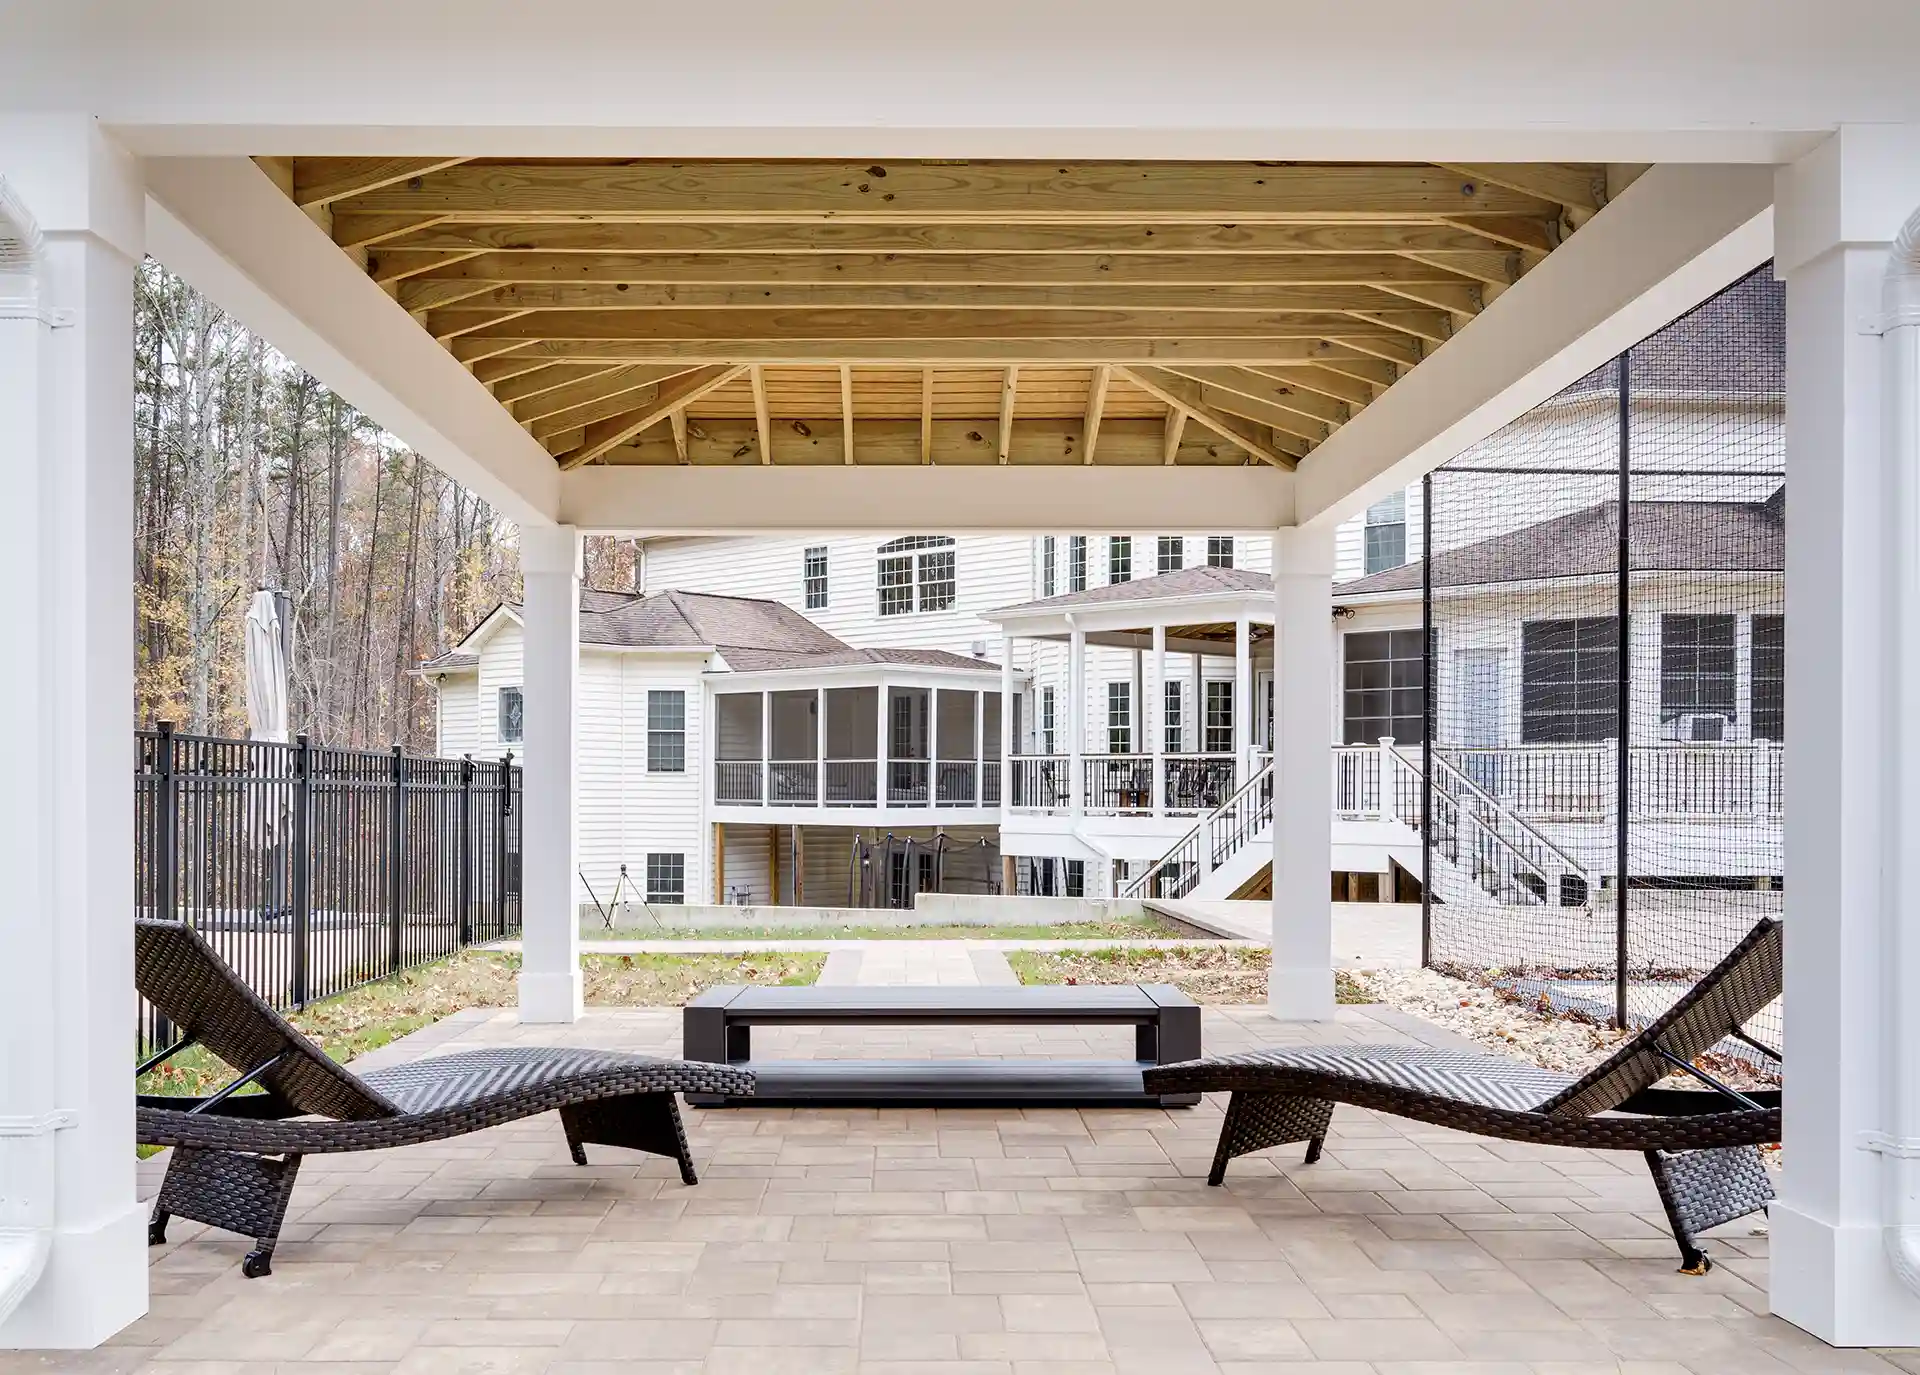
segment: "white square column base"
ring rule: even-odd
[[[1285,968],[1275,964],[1269,971],[1269,1012],[1276,1019],[1287,1021],[1320,1022],[1333,1020],[1336,1014],[1333,973],[1330,968]]]
[[[1920,1347],[1920,1300],[1896,1278],[1888,1262],[1881,1228],[1875,1224],[1835,1225],[1810,1216],[1778,1200],[1768,1208],[1770,1264],[1769,1301],[1773,1314],[1839,1347]]]
[[[148,1308],[147,1206],[136,1201],[90,1228],[56,1226],[51,1255],[41,1279],[0,1327],[0,1350],[85,1349],[96,1347],[145,1314]]]
[[[577,1021],[584,1012],[582,974],[577,968],[573,971],[543,972],[521,972],[517,979],[519,1020],[524,1024],[565,1024]]]

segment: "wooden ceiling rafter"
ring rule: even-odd
[[[1144,423],[1157,424],[1162,462],[1294,464],[1456,333],[1607,203],[1609,170],[1592,164],[903,162],[260,158],[269,175],[568,469],[589,462],[821,462],[837,428],[837,463],[876,462],[1139,463]],[[772,421],[790,416],[797,440]]]

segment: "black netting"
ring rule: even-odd
[[[1431,474],[1424,503],[1431,557],[1421,569],[1429,658],[1426,762],[1427,960],[1438,968],[1499,976],[1558,1005],[1637,1023],[1658,1012],[1764,915],[1780,915],[1784,566],[1784,295],[1764,267]],[[1756,1020],[1754,1035],[1778,1044],[1778,1006]]]

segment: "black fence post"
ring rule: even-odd
[[[1420,827],[1422,851],[1421,896],[1421,964],[1424,969],[1432,966],[1432,949],[1435,800],[1434,738],[1437,722],[1435,699],[1438,676],[1436,670],[1437,641],[1433,612],[1433,477],[1430,471],[1422,479],[1422,567],[1423,669],[1422,789]]]
[[[390,973],[396,973],[402,968],[404,915],[405,807],[405,760],[401,744],[394,744],[391,750],[388,898]]]
[[[302,733],[296,736],[293,759],[294,785],[289,853],[292,941],[292,998],[296,1008],[304,1008],[310,1000],[309,946],[310,942],[312,776],[310,738]]]
[[[498,805],[496,809],[496,843],[494,849],[494,900],[495,938],[503,938],[509,934],[507,919],[507,849],[511,798],[512,752],[508,751],[499,763]]]
[[[1631,804],[1631,649],[1630,626],[1631,602],[1631,349],[1617,359],[1619,476],[1618,501],[1617,675],[1616,818],[1616,943],[1615,1018],[1617,1029],[1626,1030],[1628,1023],[1629,858],[1629,820]]]
[[[475,771],[472,755],[462,756],[460,773],[461,783],[457,851],[456,903],[458,915],[458,944],[463,949],[473,942],[474,929],[472,903],[472,794]]]
[[[178,916],[177,889],[177,848],[179,828],[177,780],[175,775],[174,722],[160,721],[155,745],[157,778],[156,787],[153,916],[165,920],[176,920]]]

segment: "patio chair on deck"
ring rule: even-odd
[[[305,1154],[377,1149],[449,1138],[558,1108],[574,1163],[584,1165],[586,1143],[622,1147],[674,1158],[687,1185],[697,1182],[674,1093],[752,1094],[753,1073],[719,1064],[668,1060],[582,1048],[505,1047],[470,1050],[356,1074],[332,1060],[271,1008],[226,965],[200,934],[182,923],[136,920],[136,981],[140,992],[180,1031],[180,1040],[139,1067],[143,1073],[190,1044],[200,1044],[240,1074],[207,1098],[139,1095],[137,1117],[138,1142],[175,1148],[149,1225],[149,1244],[160,1244],[173,1214],[255,1238],[241,1269],[250,1278],[267,1274],[300,1163]],[[237,1093],[252,1084],[263,1092]]]
[[[1416,1045],[1366,1045],[1287,1048],[1213,1057],[1144,1070],[1147,1093],[1232,1092],[1208,1183],[1220,1185],[1230,1159],[1285,1143],[1306,1142],[1309,1165],[1319,1157],[1336,1101],[1484,1136],[1530,1143],[1644,1152],[1681,1256],[1683,1274],[1705,1274],[1712,1265],[1695,1240],[1700,1232],[1763,1208],[1774,1195],[1757,1147],[1780,1139],[1780,1091],[1735,1091],[1692,1065],[1695,1058],[1731,1036],[1779,1061],[1778,1053],[1745,1036],[1744,1025],[1781,994],[1783,973],[1781,923],[1764,918],[1722,961],[1671,1007],[1602,1063],[1578,1079],[1494,1055],[1454,1052]],[[1702,1081],[1710,1091],[1653,1087],[1675,1069]]]

